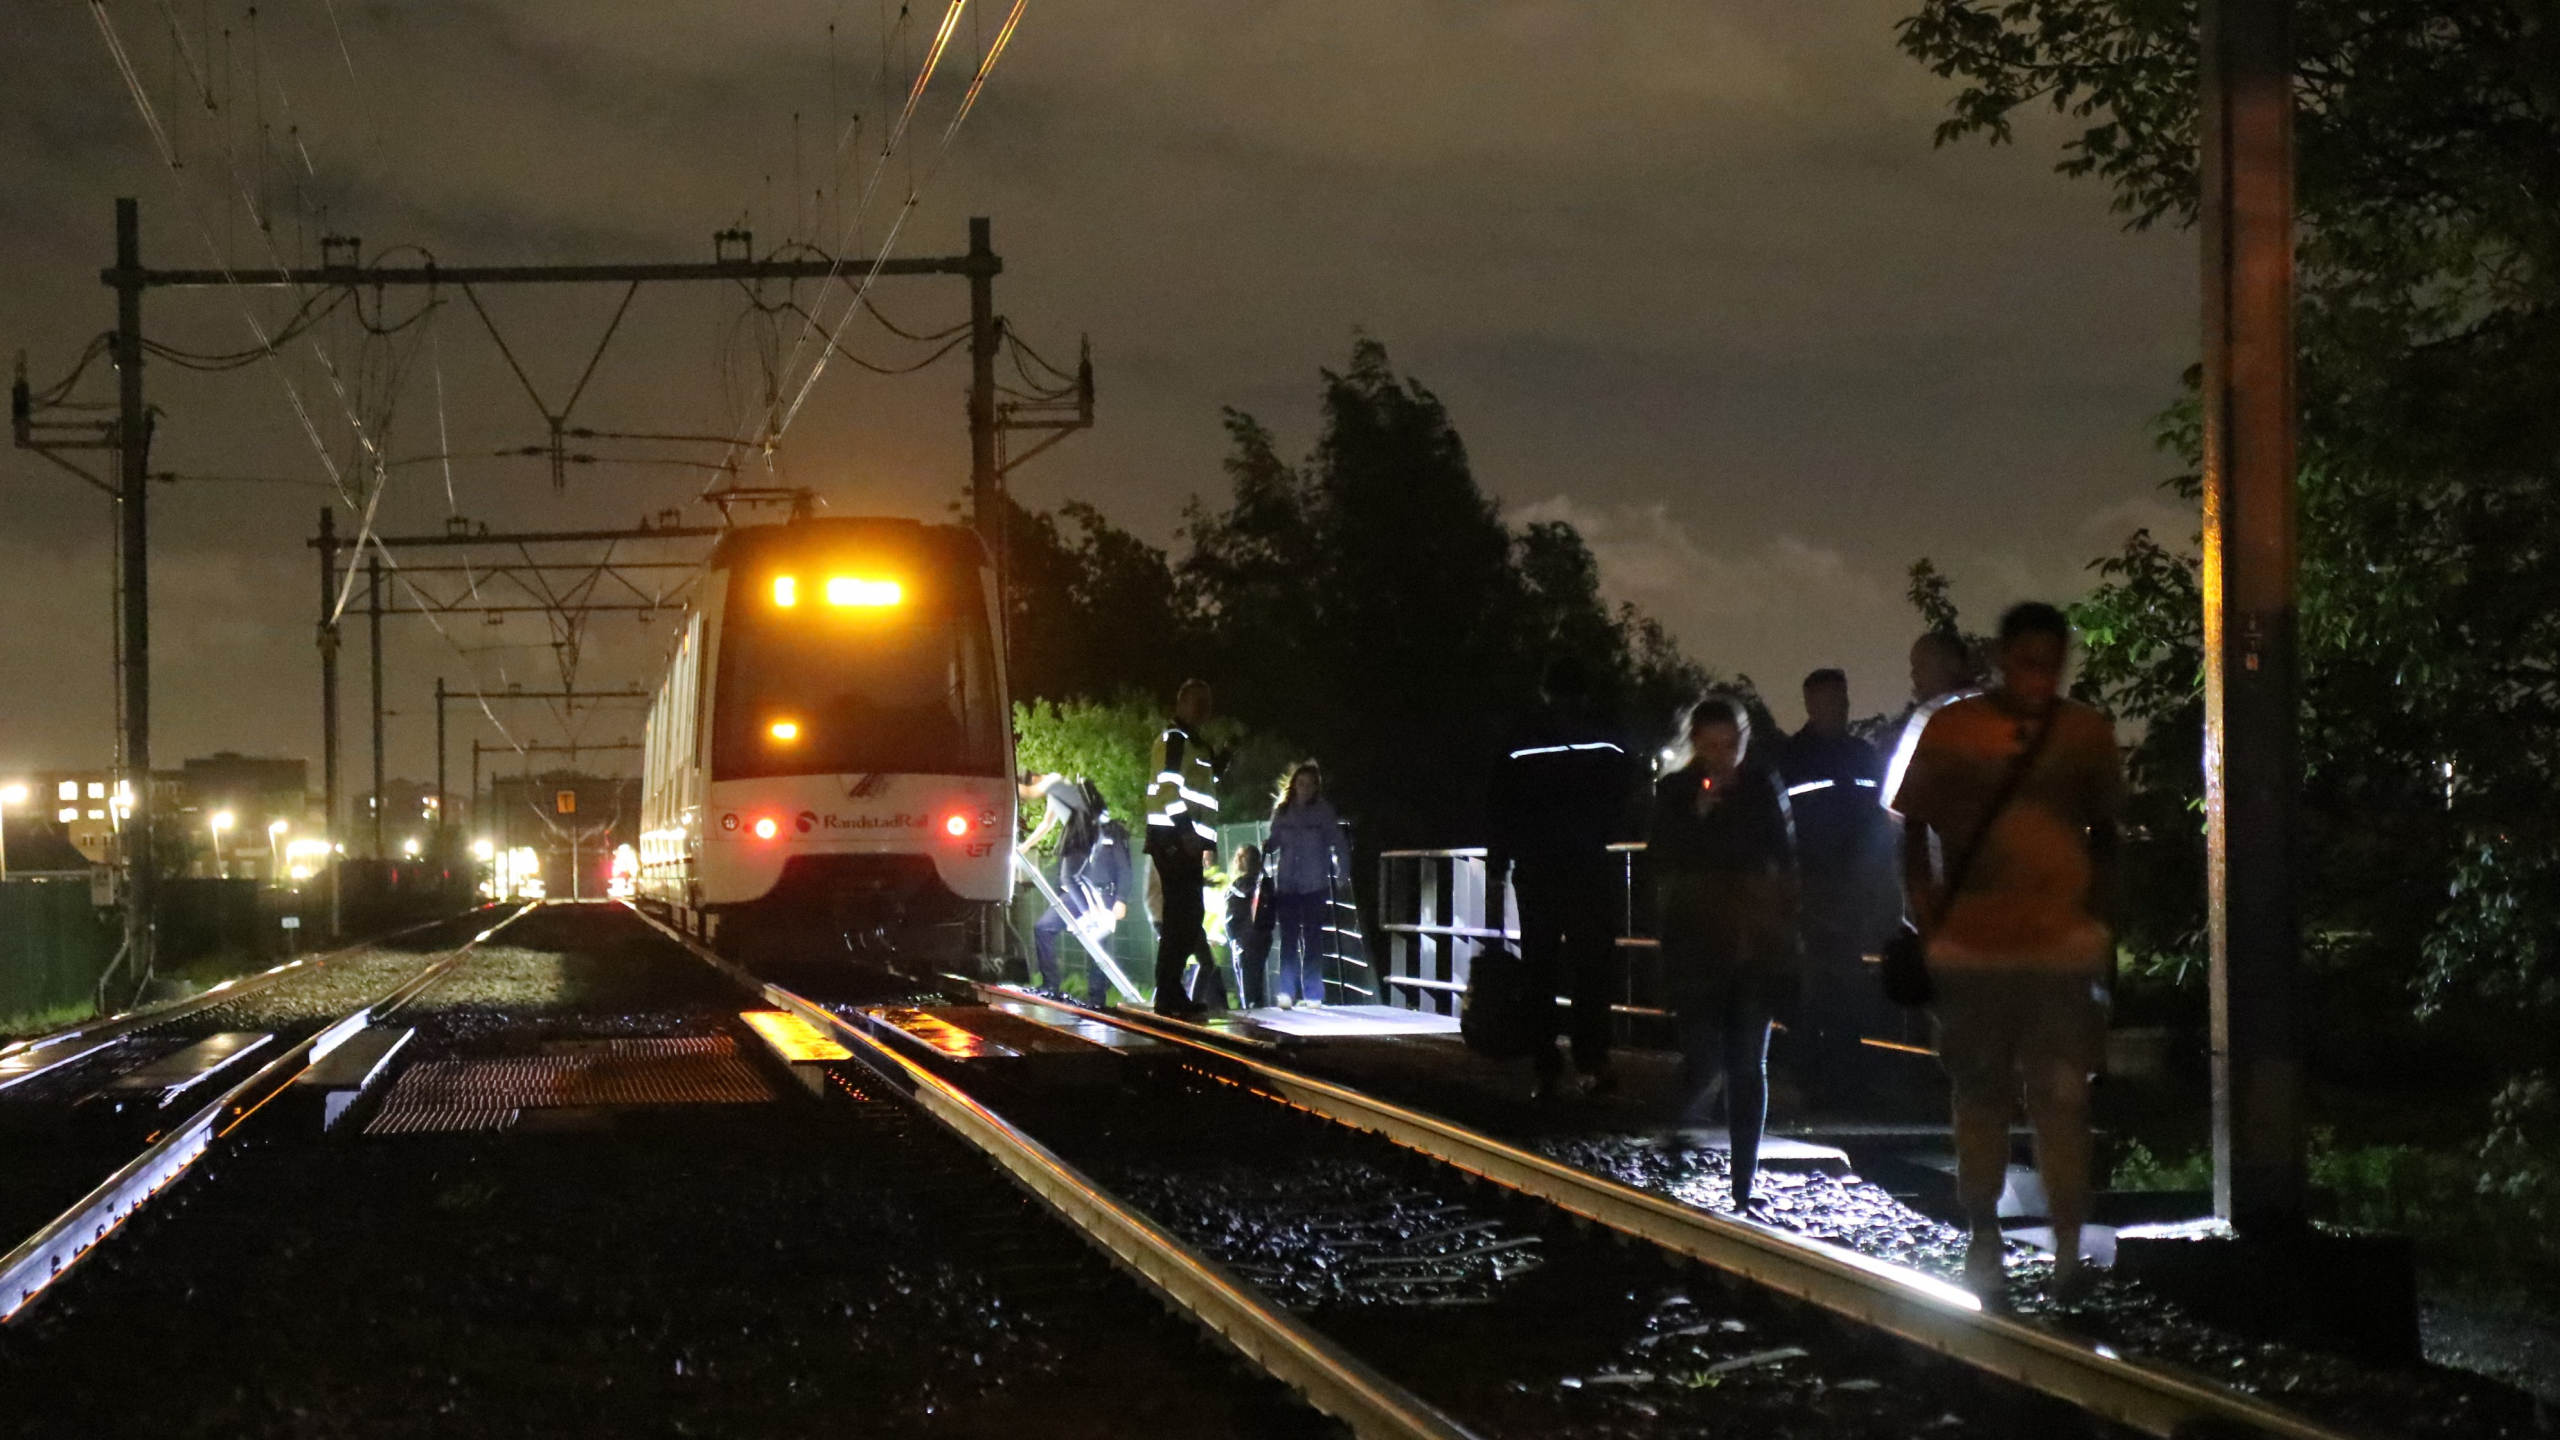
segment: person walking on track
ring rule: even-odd
[[[1644,769],[1622,738],[1598,718],[1592,673],[1578,656],[1559,656],[1545,672],[1543,712],[1495,764],[1489,798],[1488,909],[1492,929],[1504,929],[1506,881],[1517,891],[1521,949],[1540,1037],[1533,1054],[1540,1097],[1559,1094],[1563,1064],[1552,1040],[1560,1028],[1569,1028],[1572,1061],[1591,1093],[1612,1093],[1618,1084],[1611,1060],[1611,1004],[1620,989],[1614,913],[1617,879],[1608,844],[1625,836],[1644,783]],[[1553,1005],[1560,991],[1570,999],[1570,1018],[1560,1027]]]
[[[1890,1033],[1882,995],[1860,958],[1876,949],[1900,914],[1899,904],[1879,905],[1879,896],[1891,892],[1893,844],[1882,803],[1883,760],[1869,743],[1850,732],[1848,680],[1840,669],[1817,669],[1802,682],[1807,723],[1792,735],[1776,736],[1775,761],[1794,822],[1802,894],[1801,919],[1804,959],[1800,1016],[1806,1044],[1796,1047],[1805,1089],[1820,1101],[1839,1106],[1859,1096],[1863,1035]]]
[[[1162,912],[1153,996],[1156,1012],[1175,1018],[1194,1018],[1207,1010],[1183,991],[1186,964],[1196,957],[1205,972],[1216,966],[1204,929],[1206,857],[1216,852],[1219,809],[1215,788],[1223,758],[1209,749],[1202,732],[1214,713],[1211,687],[1203,680],[1186,680],[1177,691],[1174,718],[1154,743],[1152,779],[1147,792],[1146,851],[1160,883]]]
[[[1324,991],[1322,933],[1328,924],[1335,885],[1350,878],[1350,845],[1342,823],[1323,790],[1322,772],[1316,762],[1308,759],[1293,769],[1271,818],[1266,847],[1273,860],[1278,942],[1276,998],[1281,1007],[1320,1002]]]
[[[1966,1282],[1991,1304],[2005,1303],[2004,1253],[1997,1213],[2009,1152],[2009,1123],[2023,1092],[2056,1243],[2055,1289],[2067,1297],[2085,1284],[2078,1248],[2090,1197],[2089,1081],[2101,1058],[2114,952],[2108,917],[2115,892],[2123,773],[2112,723],[2101,713],[2060,695],[2069,649],[2069,622],[2053,606],[2028,602],[2003,615],[1996,644],[1997,681],[1987,693],[1951,702],[1929,718],[1893,803],[1906,819],[1902,862],[1910,912],[1925,941],[1941,1061],[1951,1081],[1959,1195],[1972,1229]],[[1945,866],[1932,864],[1931,835]]]
[[[1680,1038],[1686,1096],[1679,1124],[1701,1125],[1717,1079],[1724,1080],[1731,1150],[1731,1188],[1736,1209],[1748,1212],[1767,1109],[1767,1058],[1773,1018],[1799,979],[1795,846],[1787,798],[1769,767],[1751,755],[1751,729],[1746,711],[1728,696],[1712,695],[1697,702],[1686,719],[1683,763],[1656,782],[1645,855],[1656,885],[1664,982]]]

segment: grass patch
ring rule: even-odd
[[[2194,1191],[2212,1188],[2212,1168],[2209,1154],[2201,1149],[2182,1154],[2158,1155],[2137,1139],[2127,1144],[2109,1179],[2109,1189],[2124,1191]]]
[[[2538,1072],[2511,1083],[2493,1102],[2490,1130],[2432,1145],[2343,1143],[2332,1129],[2315,1129],[2307,1161],[2310,1182],[2334,1198],[2336,1220],[2347,1226],[2403,1233],[2414,1239],[2422,1279],[2431,1289],[2452,1290],[2535,1309],[2560,1301],[2560,1167],[2560,1093]],[[2137,1141],[2127,1145],[2110,1178],[2116,1189],[2193,1190],[2208,1188],[2212,1180],[2210,1154],[2202,1149],[2159,1154]]]
[[[0,1041],[42,1034],[66,1028],[90,1017],[96,1013],[91,1005],[77,1003],[0,1016]]]

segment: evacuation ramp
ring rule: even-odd
[[[753,1103],[776,1098],[769,1085],[726,1035],[553,1043],[540,1054],[504,1058],[428,1061],[411,1066],[401,1076],[365,1130],[370,1135],[507,1128],[527,1109]]]

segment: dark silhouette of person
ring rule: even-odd
[[[1205,680],[1187,680],[1177,691],[1173,719],[1154,744],[1152,780],[1147,791],[1146,850],[1160,883],[1162,907],[1153,1000],[1158,1013],[1177,1018],[1194,1018],[1208,1009],[1183,992],[1183,976],[1189,960],[1197,958],[1206,974],[1215,974],[1216,962],[1205,933],[1205,861],[1217,848],[1218,803],[1215,784],[1224,759],[1210,750],[1201,732],[1213,715],[1213,695]]]
[[[1599,717],[1595,678],[1581,659],[1568,655],[1552,661],[1544,676],[1542,711],[1495,764],[1490,792],[1487,892],[1491,928],[1504,929],[1506,878],[1517,895],[1520,944],[1544,1038],[1566,1029],[1574,1066],[1594,1094],[1615,1090],[1610,1005],[1622,990],[1616,943],[1617,868],[1606,847],[1631,830],[1630,815],[1644,787],[1644,768],[1624,738]],[[1539,1095],[1550,1098],[1560,1087],[1563,1064],[1550,1038],[1541,1040],[1534,1057]],[[1571,1011],[1561,1028],[1553,1011],[1557,994],[1567,996]]]
[[[1860,958],[1874,949],[1890,919],[1877,904],[1882,884],[1892,878],[1891,841],[1881,796],[1885,764],[1872,746],[1849,731],[1850,699],[1846,675],[1838,669],[1817,669],[1803,681],[1806,724],[1773,748],[1793,816],[1802,895],[1801,924],[1805,956],[1801,1018],[1808,1033],[1803,1077],[1810,1094],[1829,1103],[1854,1096],[1860,1071],[1860,1039],[1881,992]]]

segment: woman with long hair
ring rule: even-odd
[[[1717,1078],[1725,1080],[1735,1206],[1746,1211],[1750,1205],[1767,1105],[1766,1059],[1773,1016],[1798,970],[1792,826],[1783,790],[1768,767],[1750,757],[1750,723],[1746,710],[1728,695],[1708,695],[1685,716],[1683,741],[1672,757],[1682,762],[1656,783],[1646,855],[1656,883],[1663,971],[1683,1054],[1686,1097],[1678,1122],[1683,1128],[1703,1123]]]
[[[1326,925],[1335,882],[1349,876],[1350,846],[1337,813],[1324,794],[1321,767],[1309,759],[1292,768],[1272,817],[1265,848],[1271,870],[1276,914],[1277,962],[1273,999],[1281,1007],[1320,1002],[1323,983],[1319,935]]]

